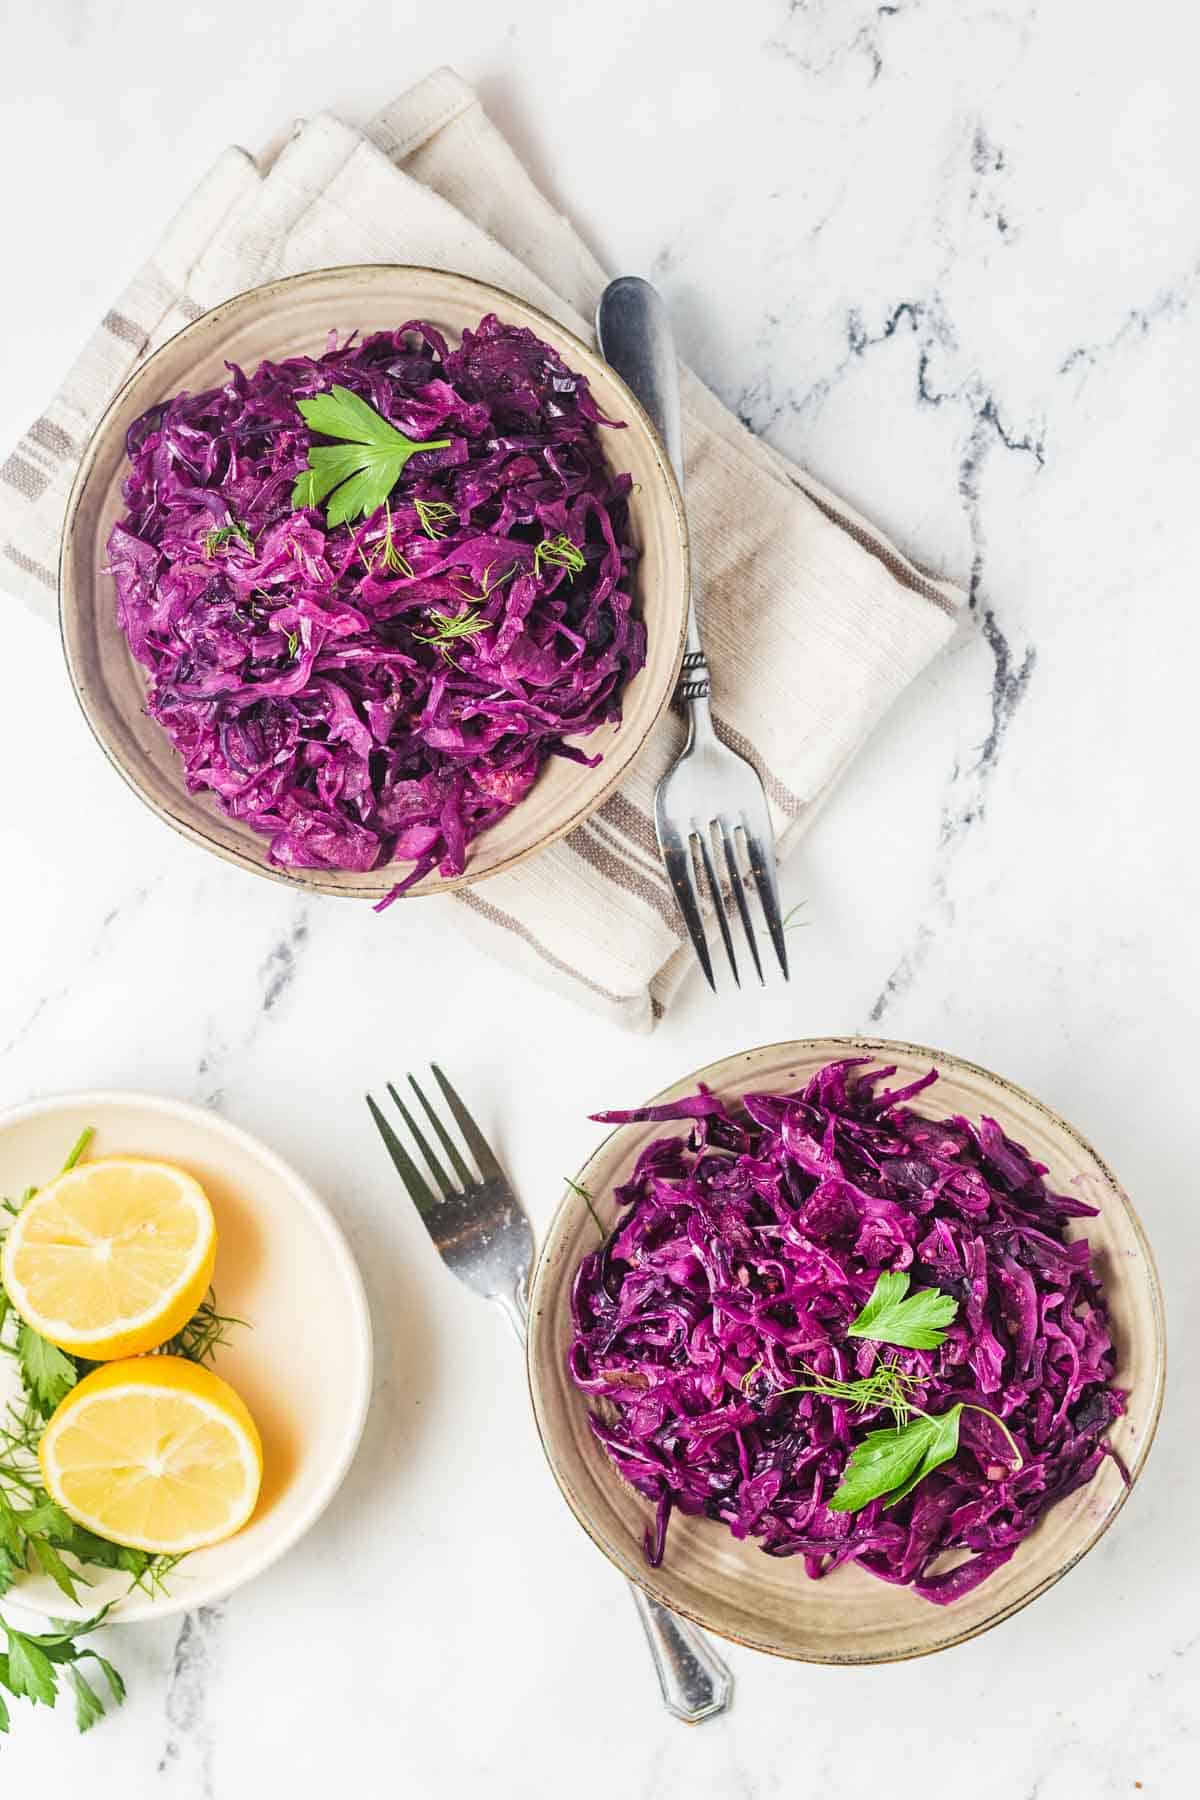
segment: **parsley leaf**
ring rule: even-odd
[[[34,1638],[13,1628],[5,1622],[4,1627],[8,1644],[7,1659],[7,1686],[14,1697],[22,1697],[50,1706],[54,1705],[57,1688],[57,1681],[52,1663]]]
[[[68,1671],[75,1695],[75,1718],[78,1731],[82,1734],[104,1717],[104,1704],[91,1686],[75,1666],[70,1666]]]
[[[962,1403],[958,1403],[939,1416],[920,1414],[903,1427],[886,1427],[869,1432],[854,1448],[844,1470],[841,1483],[827,1504],[834,1511],[857,1511],[875,1499],[886,1495],[888,1507],[898,1502],[929,1473],[952,1458],[957,1452]]]
[[[58,1629],[37,1635],[20,1631],[6,1621],[0,1620],[7,1648],[0,1653],[0,1689],[6,1689],[11,1696],[54,1707],[59,1693],[59,1669],[64,1668],[75,1697],[76,1722],[80,1731],[87,1730],[105,1714],[106,1702],[77,1667],[84,1658],[93,1661],[104,1677],[112,1703],[119,1704],[125,1697],[125,1686],[119,1674],[102,1655],[79,1641],[103,1622],[109,1608],[104,1608],[91,1618],[75,1623],[56,1621]],[[9,1730],[10,1714],[4,1695],[0,1692],[0,1734]]]
[[[945,1337],[943,1327],[953,1323],[959,1303],[951,1296],[934,1289],[923,1289],[905,1299],[910,1283],[907,1272],[885,1271],[878,1276],[873,1292],[858,1315],[848,1328],[848,1336],[915,1349],[931,1349],[941,1345]]]
[[[96,1663],[105,1676],[113,1702],[119,1704],[126,1698],[126,1689],[124,1681],[120,1674],[107,1659],[94,1650],[89,1649],[82,1653]]]
[[[955,1456],[959,1445],[959,1430],[964,1403],[957,1403],[945,1412],[935,1416],[924,1415],[912,1423],[927,1426],[921,1455],[918,1464],[901,1485],[888,1493],[884,1508],[889,1508],[903,1499],[926,1476]]]
[[[43,1571],[73,1603],[78,1603],[79,1598],[76,1586],[77,1581],[90,1586],[82,1575],[73,1575],[57,1549],[45,1538],[31,1534],[28,1540],[30,1549]]]
[[[42,1417],[49,1418],[65,1395],[78,1383],[79,1375],[75,1362],[61,1350],[23,1323],[18,1331],[17,1350],[22,1379]]]
[[[1013,1474],[1024,1465],[1023,1453],[1002,1419],[988,1409],[971,1402],[957,1402],[939,1415],[930,1415],[913,1408],[917,1415],[907,1424],[873,1430],[855,1445],[845,1466],[840,1485],[827,1503],[832,1511],[856,1512],[873,1500],[886,1496],[885,1507],[892,1507],[907,1496],[921,1480],[957,1455],[960,1423],[964,1411],[979,1412],[991,1420],[1006,1438],[1014,1459]]]
[[[46,1535],[65,1548],[75,1549],[74,1535],[79,1529],[63,1510],[54,1502],[47,1497],[42,1499],[28,1510],[13,1515],[19,1522],[21,1530],[27,1535]]]
[[[300,473],[293,488],[292,508],[313,507],[332,494],[325,513],[330,527],[373,514],[384,504],[413,454],[448,447],[452,440],[413,441],[384,418],[355,392],[336,384],[330,391],[297,401],[298,408],[310,430],[341,442],[309,447],[307,468]]]
[[[14,1561],[19,1562],[22,1555],[21,1533],[16,1514],[4,1493],[0,1490],[0,1551],[10,1556]]]

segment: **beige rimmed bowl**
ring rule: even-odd
[[[359,1272],[341,1229],[321,1198],[285,1161],[246,1132],[205,1109],[163,1096],[95,1090],[41,1100],[0,1113],[0,1195],[16,1195],[51,1178],[84,1128],[95,1128],[87,1156],[133,1155],[174,1162],[200,1181],[212,1204],[219,1239],[213,1283],[218,1309],[245,1323],[231,1329],[212,1366],[234,1385],[253,1413],[264,1443],[264,1476],[259,1502],[249,1523],[226,1542],[192,1553],[171,1573],[164,1593],[132,1589],[123,1574],[90,1568],[76,1607],[41,1573],[24,1574],[0,1600],[0,1609],[14,1617],[84,1617],[111,1603],[114,1623],[159,1617],[216,1601],[261,1573],[298,1542],[322,1514],[350,1468],[365,1421],[371,1386],[372,1358],[369,1313]],[[0,1356],[0,1412],[18,1390],[12,1358]]]
[[[144,678],[115,621],[115,589],[106,569],[105,545],[113,523],[121,517],[127,429],[148,407],[177,393],[221,384],[227,360],[251,370],[265,358],[322,353],[329,331],[370,333],[421,317],[455,340],[489,312],[537,333],[587,378],[602,414],[625,423],[625,430],[604,432],[602,440],[613,469],[632,474],[631,529],[640,554],[634,589],[647,630],[647,663],[623,691],[623,719],[576,740],[603,758],[594,769],[553,757],[519,806],[469,844],[465,873],[450,881],[431,871],[409,894],[437,892],[482,881],[550,844],[585,819],[614,790],[670,700],[682,658],[689,588],[687,531],[679,491],[651,422],[624,383],[581,339],[518,297],[460,275],[416,266],[356,265],[298,275],[240,294],[191,323],[143,362],[109,406],[84,453],[68,503],[59,568],[60,620],[68,671],[88,724],[111,763],[146,804],[184,836],[244,868],[309,890],[378,900],[411,866],[399,861],[369,872],[277,868],[268,859],[266,838],[223,812],[209,795],[188,793],[180,762],[162,729],[143,712]]]
[[[663,1565],[655,1571],[644,1562],[641,1540],[653,1508],[620,1479],[588,1428],[588,1405],[567,1376],[571,1283],[579,1261],[596,1244],[595,1226],[581,1198],[569,1192],[560,1204],[539,1259],[531,1295],[528,1372],[537,1425],[552,1471],[576,1518],[609,1559],[658,1601],[718,1634],[759,1650],[805,1661],[848,1665],[894,1661],[942,1650],[975,1636],[1024,1607],[1076,1565],[1111,1523],[1129,1493],[1112,1459],[1106,1459],[1091,1483],[1053,1507],[1009,1562],[962,1600],[943,1608],[848,1565],[817,1582],[806,1578],[801,1558],[772,1558],[711,1520],[672,1515]],[[919,1046],[882,1040],[829,1038],[773,1045],[727,1058],[673,1085],[654,1099],[662,1102],[694,1091],[700,1080],[723,1096],[796,1089],[830,1060],[857,1054],[897,1066],[900,1080],[936,1067],[942,1079],[913,1103],[928,1116],[989,1114],[1049,1168],[1048,1183],[1100,1207],[1099,1218],[1070,1221],[1073,1236],[1085,1231],[1093,1245],[1113,1321],[1117,1385],[1128,1390],[1127,1411],[1108,1434],[1135,1480],[1148,1454],[1161,1408],[1165,1371],[1165,1331],[1160,1288],[1149,1245],[1132,1205],[1105,1163],[1074,1128],[1023,1090],[967,1061]],[[686,1131],[686,1123],[621,1126],[604,1141],[576,1179],[596,1200],[605,1226],[615,1217],[612,1188],[628,1178],[639,1153],[655,1136]]]

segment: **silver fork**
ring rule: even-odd
[[[527,1286],[534,1245],[531,1224],[485,1138],[453,1087],[435,1064],[432,1075],[478,1169],[477,1176],[413,1076],[407,1080],[457,1178],[453,1181],[397,1089],[389,1082],[386,1088],[441,1194],[439,1199],[372,1096],[367,1095],[367,1105],[402,1181],[444,1263],[466,1286],[502,1308],[522,1346],[526,1342]],[[725,1711],[732,1702],[732,1674],[701,1631],[628,1583],[651,1650],[665,1707],[676,1717],[694,1724]]]
[[[676,698],[688,713],[688,740],[678,760],[658,784],[655,809],[657,835],[673,890],[707,981],[716,989],[698,893],[696,860],[701,870],[735,984],[742,985],[722,885],[724,879],[739,915],[753,967],[762,984],[764,975],[738,850],[739,834],[783,976],[788,979],[789,969],[777,879],[773,831],[762,781],[751,764],[717,738],[710,707],[710,675],[696,619],[694,569],[685,652]],[[625,380],[657,428],[682,492],[684,475],[677,361],[666,308],[655,288],[641,278],[625,276],[608,284],[598,304],[596,326],[601,353]]]

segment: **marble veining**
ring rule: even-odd
[[[210,1712],[211,1688],[222,1648],[225,1608],[211,1604],[184,1615],[175,1643],[165,1694],[166,1735],[158,1767],[159,1776],[169,1775],[178,1790],[181,1780],[199,1800],[209,1800],[214,1793],[213,1778],[214,1722]]]
[[[295,979],[309,934],[308,909],[302,905],[297,911],[287,932],[273,947],[261,967],[260,974],[262,981],[262,1010],[264,1014],[270,1013],[284,996]]]
[[[826,5],[813,6],[809,0],[787,0],[787,35],[767,39],[766,50],[779,54],[810,76],[823,76],[845,57],[860,57],[865,60],[867,86],[875,85],[884,71],[882,35],[885,24],[906,9],[896,4],[876,5],[868,8],[868,17],[856,25],[851,34],[831,44],[828,40],[838,25],[837,10]],[[824,28],[832,13],[835,29],[832,33]]]
[[[1159,291],[1146,304],[1132,307],[1109,337],[1098,343],[1078,345],[1067,353],[1059,366],[1059,374],[1077,373],[1082,377],[1128,343],[1146,337],[1162,321],[1176,321],[1183,317],[1191,306],[1200,277],[1200,259],[1195,259],[1180,282]]]

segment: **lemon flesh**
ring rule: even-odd
[[[52,1499],[79,1524],[110,1541],[154,1553],[178,1555],[225,1540],[247,1523],[257,1502],[262,1476],[262,1442],[248,1409],[231,1385],[209,1370],[179,1357],[160,1355],[109,1363],[84,1378],[61,1403],[43,1433],[38,1454],[45,1486]]]
[[[5,1236],[0,1274],[13,1307],[34,1330],[69,1353],[101,1362],[134,1355],[162,1344],[184,1326],[202,1301],[212,1276],[217,1241],[212,1209],[199,1182],[170,1164],[128,1158],[109,1158],[81,1164],[42,1189],[19,1213]]]

